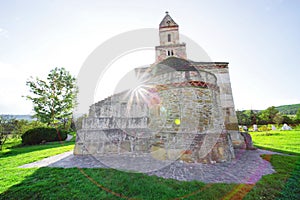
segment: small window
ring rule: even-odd
[[[168,42],[171,42],[171,34],[168,34]]]
[[[172,55],[171,54],[170,50],[167,51],[168,56]]]
[[[173,50],[171,50],[171,54],[173,57],[174,53]]]
[[[171,34],[168,34],[168,42],[171,42]]]

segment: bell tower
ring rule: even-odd
[[[187,58],[186,51],[186,47],[184,43],[180,43],[179,36],[179,27],[177,23],[172,19],[168,12],[167,11],[165,16],[159,25],[159,33],[160,45],[155,47],[156,53],[156,63],[161,61],[171,56],[172,56],[185,59]]]

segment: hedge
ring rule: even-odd
[[[39,128],[34,128],[27,131],[22,135],[22,144],[25,145],[29,145],[40,144],[46,142],[58,141],[62,141],[66,139],[68,131],[62,130],[58,130],[54,128],[44,127],[37,127]]]

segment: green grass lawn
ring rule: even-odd
[[[28,176],[32,175],[37,169],[21,169],[17,167],[19,166],[39,160],[68,151],[72,150],[74,147],[74,142],[54,142],[50,144],[42,145],[31,146],[12,148],[8,148],[13,146],[13,143],[20,144],[20,140],[11,140],[5,145],[3,150],[0,155],[0,166],[1,170],[0,175],[0,193],[6,190],[10,187],[18,183],[21,183]]]
[[[300,155],[300,130],[282,131],[276,131],[256,132],[250,132],[251,135],[255,146],[266,149],[273,150],[280,152],[292,154]]]
[[[123,172],[111,169],[81,169],[73,168],[69,169],[51,168],[46,167],[25,169],[18,168],[18,166],[70,150],[74,147],[74,142],[58,143],[53,143],[44,145],[24,147],[12,148],[14,142],[16,145],[18,141],[12,141],[0,155],[0,199],[184,199],[267,199],[297,199],[300,192],[299,187],[300,161],[299,156],[285,156],[279,155],[265,156],[265,159],[270,160],[277,173],[264,176],[256,185],[236,184],[207,184],[197,181],[187,182],[161,178],[154,176],[149,176],[139,173],[131,173]]]

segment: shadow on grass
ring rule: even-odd
[[[32,169],[7,168],[12,172],[12,176],[0,177],[0,180],[10,183],[11,187],[6,189],[6,191],[0,194],[0,199],[134,199],[203,199],[207,200],[220,199],[274,199],[278,198],[283,199],[295,199],[299,194],[299,183],[300,165],[299,156],[292,156],[273,155],[267,156],[277,173],[264,176],[255,185],[239,184],[207,184],[197,181],[186,182],[152,176],[148,176],[140,173],[132,173],[119,171],[112,169],[86,169],[70,168],[66,169],[45,167],[36,169],[32,174],[23,176],[22,182],[18,183],[13,176],[21,176]],[[53,148],[61,144],[49,144],[49,146],[45,145],[45,149]],[[24,153],[25,150],[19,150]],[[38,150],[42,150],[40,146]]]
[[[300,156],[300,153],[288,151],[280,149],[267,147],[255,144],[254,145],[254,146],[260,149],[262,149],[276,152],[290,155]]]
[[[300,157],[297,162],[293,172],[292,172],[291,176],[287,181],[284,187],[282,193],[281,191],[282,196],[278,199],[283,200],[300,199]]]
[[[284,156],[278,155],[270,155],[269,158],[277,173],[264,176],[261,180],[254,185],[240,184],[207,184],[197,181],[186,182],[152,176],[148,176],[140,173],[135,173],[123,172],[112,169],[89,169],[69,168],[67,169],[46,167],[37,169],[32,175],[28,176],[20,183],[9,188],[0,195],[0,199],[184,199],[203,199],[207,200],[222,199],[289,199],[296,199],[299,195],[299,184],[300,164],[299,157]]]
[[[247,195],[244,199],[246,200],[259,199],[267,199],[274,200],[272,199],[289,200],[300,199],[300,187],[299,189],[300,180],[298,179],[300,172],[300,157],[298,156],[269,155],[263,155],[262,157],[272,163],[272,165],[276,171],[276,173],[264,176],[262,178],[252,189]]]
[[[148,176],[144,174],[123,172],[112,169],[83,169],[71,168],[67,169],[55,168],[49,168],[45,167],[37,170],[31,175],[27,177],[24,181],[11,187],[0,195],[0,199],[133,199],[180,199],[183,197],[186,199],[220,199],[227,195],[238,184],[206,184],[196,181],[186,182],[169,179],[165,179],[154,176]]]

